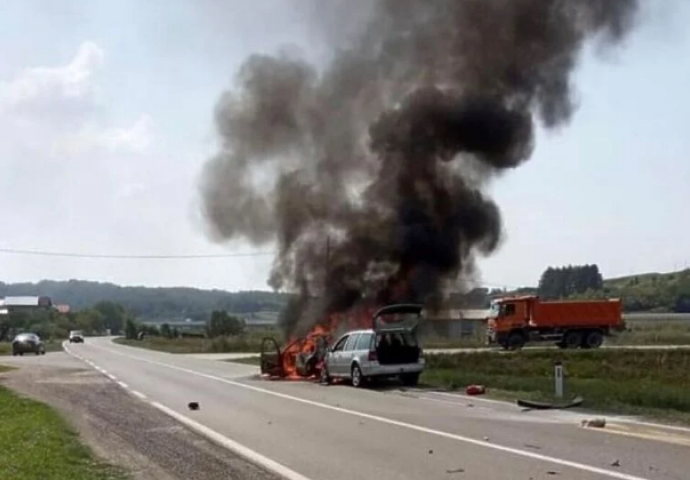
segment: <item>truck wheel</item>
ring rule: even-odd
[[[582,334],[578,331],[570,331],[565,334],[562,342],[565,348],[572,349],[577,348],[581,345],[582,341]]]
[[[603,343],[604,338],[602,332],[598,330],[589,331],[583,342],[583,347],[588,349],[599,348]]]
[[[512,350],[519,350],[523,348],[525,344],[525,339],[524,335],[520,332],[514,332],[509,335],[507,343],[507,349]]]

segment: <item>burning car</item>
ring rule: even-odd
[[[261,374],[271,378],[313,378],[328,384],[334,378],[349,378],[355,387],[361,387],[368,379],[399,376],[406,385],[415,385],[424,367],[422,351],[417,342],[416,328],[421,318],[422,306],[415,304],[396,304],[381,308],[368,317],[370,328],[362,330],[361,313],[345,319],[345,324],[360,326],[337,337],[333,335],[343,323],[343,318],[331,318],[328,326],[318,325],[304,337],[292,340],[282,351],[274,338],[264,338],[261,354]]]

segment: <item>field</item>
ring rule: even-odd
[[[3,414],[3,420],[0,424],[0,476],[3,480],[118,480],[128,478],[117,469],[96,460],[88,448],[81,444],[77,435],[57,413],[44,404],[20,397],[4,387],[0,387],[0,410]]]
[[[44,347],[45,345],[46,352],[58,351],[62,351],[62,343],[58,341],[53,342],[44,342]],[[0,342],[0,355],[12,355],[12,349],[11,342]],[[32,355],[30,354],[24,354],[27,355]]]
[[[183,338],[171,339],[162,337],[148,336],[141,340],[129,340],[122,338],[115,339],[116,343],[137,347],[172,353],[223,353],[242,352],[255,353],[260,351],[262,339],[266,337],[280,337],[276,329],[262,329],[250,331],[242,335],[231,337],[222,337],[213,339],[201,338]]]
[[[587,408],[604,411],[631,414],[642,414],[690,422],[690,378],[687,374],[690,369],[690,354],[686,351],[669,350],[664,351],[617,350],[579,351],[538,350],[499,354],[485,352],[431,355],[427,356],[427,368],[421,380],[429,386],[453,389],[462,388],[470,384],[481,384],[486,386],[489,392],[499,397],[510,398],[546,399],[553,398],[553,365],[556,360],[563,361],[566,378],[566,396],[582,395],[585,399]]]

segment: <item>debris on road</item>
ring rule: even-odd
[[[605,428],[606,424],[606,420],[603,418],[596,418],[594,419],[585,419],[581,421],[581,426],[584,428]]]
[[[191,402],[187,404],[189,409],[194,411],[199,409],[199,405],[198,402]]]
[[[469,395],[481,395],[486,393],[486,388],[482,385],[468,385],[465,390],[466,394]]]
[[[488,441],[490,440],[488,436],[484,436],[483,439],[484,441]]]
[[[620,460],[617,459],[613,461],[610,465],[613,467],[620,467]]]
[[[555,471],[546,471],[547,475],[553,475],[551,476],[559,475],[559,472]]]
[[[574,408],[582,405],[584,399],[580,396],[574,398],[570,401],[566,403],[560,403],[552,402],[552,403],[527,400],[517,400],[517,405],[527,410],[538,410],[559,409],[563,409]]]
[[[447,470],[446,473],[451,474],[459,473],[463,473],[466,471],[462,468],[456,468],[458,469]]]
[[[428,449],[428,454],[433,454],[434,452],[434,451],[430,449],[429,451]]]

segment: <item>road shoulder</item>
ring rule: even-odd
[[[36,360],[26,364],[13,364],[17,369],[0,375],[2,384],[21,394],[48,404],[60,412],[79,433],[84,442],[104,461],[126,468],[135,480],[217,479],[238,478],[249,480],[276,480],[273,475],[187,429],[158,410],[131,395],[104,376],[62,353],[46,355],[44,362]],[[57,361],[50,362],[52,356]]]

